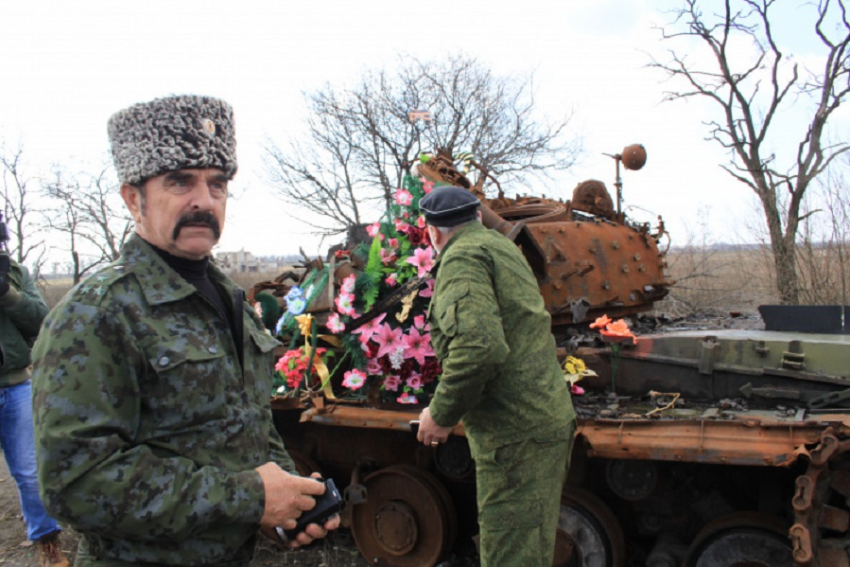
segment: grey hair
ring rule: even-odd
[[[467,221],[461,223],[454,226],[448,227],[430,225],[442,234],[446,235],[450,235],[452,234],[461,227],[474,222],[479,222],[479,219],[477,217]]]

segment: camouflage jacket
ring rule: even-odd
[[[253,553],[254,536],[264,509],[264,488],[255,467],[273,460],[292,473],[295,469],[273,424],[269,401],[273,369],[272,350],[278,343],[266,333],[254,310],[244,302],[241,309],[244,326],[244,367],[241,371],[230,327],[206,298],[168,266],[144,241],[134,234],[123,248],[121,258],[76,286],[49,315],[33,350],[34,415],[40,489],[46,509],[84,534],[91,554],[100,559],[174,565],[214,565],[246,563]],[[233,299],[236,285],[211,264],[209,277]]]
[[[442,374],[430,406],[431,415],[440,426],[452,426],[462,420],[474,456],[505,444],[526,439],[552,440],[569,437],[569,423],[575,418],[568,388],[556,356],[556,347],[551,331],[551,320],[532,272],[517,246],[497,232],[487,229],[477,221],[458,229],[440,253],[437,263],[436,283],[429,310],[432,343],[442,368]]]
[[[36,285],[26,268],[12,261],[8,278],[10,285],[9,291],[0,299],[0,387],[11,386],[21,383],[29,378],[29,373],[24,371],[31,362],[31,346],[48,311],[48,307],[40,294]]]

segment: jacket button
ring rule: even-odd
[[[217,352],[217,348],[212,346],[208,348],[208,352],[212,354],[216,354]]]
[[[158,360],[158,364],[163,367],[168,365],[170,361],[170,360],[167,356],[163,356]]]

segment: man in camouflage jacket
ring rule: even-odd
[[[231,108],[225,102],[207,97],[177,96],[136,105],[111,117],[109,133],[124,200],[136,222],[136,232],[123,247],[120,258],[76,286],[48,317],[34,349],[34,404],[41,493],[46,506],[83,534],[75,565],[247,565],[251,560],[257,529],[271,535],[275,526],[293,529],[297,516],[314,506],[314,496],[324,492],[324,484],[297,476],[274,425],[269,404],[273,366],[272,349],[277,345],[234,283],[208,261],[223,226],[228,184],[236,170]],[[323,526],[312,524],[291,545],[304,545],[339,525],[336,517]]]
[[[517,246],[500,234],[481,225],[478,198],[460,187],[437,187],[420,201],[432,242],[439,252],[435,286],[429,310],[432,344],[443,370],[431,404],[420,415],[419,440],[428,445],[438,445],[458,422],[463,423],[475,463],[482,566],[549,567],[552,563],[562,487],[565,480],[575,428],[575,417],[567,385],[558,362],[550,319],[532,272]]]

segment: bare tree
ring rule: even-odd
[[[74,283],[78,283],[84,275],[102,264],[118,258],[121,247],[133,229],[133,220],[124,207],[115,182],[108,180],[106,168],[96,175],[82,174],[87,178],[83,184],[75,178],[66,178],[58,166],[54,171],[54,179],[44,185],[45,192],[56,203],[48,220],[48,227],[65,235],[66,249],[71,257],[71,266]]]
[[[823,68],[806,78],[801,77],[799,65],[786,60],[775,35],[771,20],[775,0],[726,0],[720,13],[705,14],[700,8],[701,4],[717,6],[716,2],[685,0],[684,7],[676,12],[676,19],[661,33],[664,40],[690,39],[709,51],[711,63],[704,66],[691,63],[692,44],[668,51],[669,61],[663,64],[654,59],[650,65],[687,84],[685,89],[666,93],[665,100],[705,97],[717,105],[721,118],[705,122],[710,127],[710,138],[729,150],[729,164],[722,166],[730,175],[750,188],[759,198],[768,230],[779,295],[782,303],[798,303],[800,286],[795,257],[797,231],[806,214],[801,214],[801,203],[810,184],[838,156],[850,148],[847,143],[830,144],[824,141],[827,121],[848,95],[848,49],[850,30],[844,0],[823,0],[801,6],[799,10],[816,9],[813,33],[823,49]],[[785,135],[775,125],[779,114],[789,109],[797,95],[813,102],[805,134],[797,144],[794,159],[782,164],[769,148],[796,143],[779,137]],[[744,43],[752,45],[752,52],[741,48]]]
[[[271,141],[266,150],[267,176],[287,202],[329,220],[320,230],[331,235],[363,222],[363,210],[385,207],[422,153],[442,149],[453,155],[462,152],[474,155],[474,161],[498,177],[503,185],[524,183],[533,177],[544,177],[573,165],[582,145],[579,139],[567,137],[568,117],[552,123],[537,120],[532,77],[499,77],[472,58],[458,55],[437,63],[404,57],[396,71],[376,70],[366,72],[356,87],[337,89],[329,85],[305,96],[309,112],[306,141],[290,141],[285,152]]]
[[[27,176],[24,165],[24,150],[21,144],[10,150],[3,143],[0,147],[0,166],[2,170],[2,202],[3,219],[7,225],[10,240],[8,244],[10,252],[19,264],[31,264],[34,274],[38,275],[45,260],[45,250],[44,241],[40,239],[40,228],[36,217],[41,217],[41,211],[33,205],[35,194],[29,189],[32,178]]]

